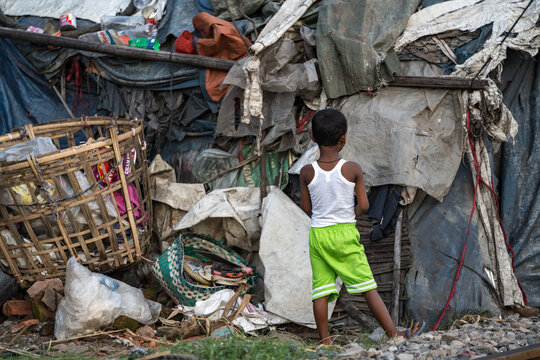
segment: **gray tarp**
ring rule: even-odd
[[[414,186],[420,188],[433,197],[441,201],[450,188],[462,157],[462,131],[461,126],[462,112],[457,91],[389,87],[381,89],[375,97],[364,94],[354,95],[339,102],[337,106],[346,116],[349,126],[347,137],[347,144],[342,151],[342,156],[347,159],[358,162],[364,170],[366,185],[373,186],[392,184]],[[436,75],[439,68],[420,62],[404,62],[407,75]]]
[[[373,90],[379,88],[384,82],[392,79],[394,73],[399,74],[400,70],[397,55],[391,50],[395,40],[402,32],[410,15],[416,11],[420,0],[410,0],[397,2],[393,0],[324,0],[320,8],[317,27],[317,54],[324,88],[328,98],[335,98],[356,93],[360,91]]]
[[[295,145],[296,123],[293,106],[297,95],[307,100],[313,100],[320,90],[320,86],[314,58],[303,63],[293,63],[301,57],[302,53],[298,51],[294,42],[288,38],[284,38],[259,54],[261,63],[260,78],[261,88],[264,92],[262,111],[264,116],[263,129],[271,128],[262,143],[264,145],[270,144],[281,137],[280,151],[290,149]],[[242,122],[235,124],[236,98],[242,98],[243,89],[246,85],[246,76],[242,68],[245,58],[232,68],[223,83],[232,85],[222,101],[217,122],[216,133],[233,137],[239,137],[258,134],[259,120],[253,117],[247,125]]]
[[[509,51],[508,56],[504,64],[502,83],[505,103],[511,111],[519,125],[519,130],[514,140],[503,144],[501,182],[500,188],[501,194],[501,214],[509,242],[515,253],[515,273],[522,286],[528,301],[528,305],[539,307],[540,303],[540,147],[540,56],[531,57],[516,51]]]
[[[414,260],[406,278],[406,295],[410,297],[406,304],[406,313],[410,318],[423,319],[429,328],[434,326],[448,299],[459,263],[473,202],[474,188],[471,178],[471,170],[465,165],[461,165],[449,192],[441,203],[428,196],[418,194],[408,210],[409,226],[409,236]],[[442,325],[465,314],[487,312],[494,316],[501,314],[493,278],[495,267],[491,262],[486,237],[476,211],[472,222],[463,265],[453,298]]]

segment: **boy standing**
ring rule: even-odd
[[[369,205],[363,182],[363,171],[357,163],[340,159],[339,154],[346,142],[347,123],[343,114],[337,110],[325,109],[317,112],[312,118],[312,139],[319,145],[320,155],[318,160],[302,168],[300,174],[302,209],[312,218],[309,239],[310,258],[313,276],[313,309],[317,328],[323,344],[331,344],[328,329],[328,302],[336,299],[339,293],[335,286],[336,277],[340,276],[349,293],[362,293],[370,310],[385,331],[389,338],[398,335],[409,337],[418,334],[421,330],[419,322],[404,332],[399,332],[393,323],[386,307],[376,290],[377,286],[366,258],[363,245],[359,243],[360,236],[356,228],[356,218],[368,210]],[[355,207],[355,195],[358,203]]]

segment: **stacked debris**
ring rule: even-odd
[[[153,332],[173,340],[214,333],[230,335],[240,328],[247,332],[288,321],[314,328],[311,306],[311,275],[308,254],[309,218],[299,209],[299,169],[317,159],[319,150],[310,140],[311,118],[318,109],[339,108],[349,120],[348,141],[341,155],[362,165],[370,192],[370,213],[357,222],[383,298],[396,322],[413,317],[425,319],[433,328],[467,312],[482,310],[501,316],[505,307],[526,305],[525,293],[531,305],[539,306],[536,238],[539,215],[537,210],[540,197],[520,190],[530,174],[537,174],[538,140],[526,136],[536,133],[538,83],[533,64],[539,48],[538,4],[534,1],[373,1],[313,0],[261,1],[136,1],[138,8],[120,0],[93,7],[70,0],[78,28],[76,34],[58,22],[61,40],[27,32],[28,27],[53,29],[65,11],[0,0],[1,24],[23,30],[0,29],[0,35],[14,39],[0,41],[7,65],[0,68],[1,85],[17,80],[21,87],[0,86],[1,133],[69,115],[126,113],[143,121],[150,168],[152,243],[147,253],[134,254],[142,262],[115,277],[143,290],[143,295],[163,308],[136,296],[152,310],[144,318],[118,311],[85,330],[61,331],[56,336],[65,337],[112,325],[130,328],[132,338],[153,339]],[[335,323],[373,325],[373,319],[357,310],[368,310],[362,298],[350,295],[329,306]],[[66,287],[65,294],[55,288],[36,295],[35,304],[43,304],[45,318],[56,310],[57,322],[76,300]],[[95,272],[90,274],[106,291],[117,292],[126,284]],[[20,40],[44,45],[47,40],[66,47],[47,49]],[[516,63],[523,58],[528,70],[519,73]],[[10,101],[21,106],[8,109]]]

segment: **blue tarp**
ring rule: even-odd
[[[169,89],[172,85],[172,89],[182,89],[199,86],[199,69],[191,66],[164,62],[143,61],[117,57],[112,57],[69,49],[48,50],[44,47],[16,41],[16,45],[24,56],[31,62],[48,78],[54,76],[68,59],[78,54],[82,53],[87,56],[94,56],[95,64],[103,78],[124,86],[144,87],[149,90],[156,90]],[[200,12],[194,0],[168,0],[166,8],[166,14],[159,24],[158,33],[158,39],[162,44],[170,34],[177,36],[185,30],[193,31],[192,17]],[[42,27],[48,19],[28,16],[19,18],[18,23],[27,26],[35,26]],[[91,21],[79,20],[78,28],[83,29],[93,25]]]
[[[429,196],[418,195],[407,211],[409,223],[408,230],[413,258],[413,264],[406,277],[405,290],[410,299],[406,304],[406,313],[409,317],[424,320],[430,329],[434,326],[444,307],[449,296],[459,263],[472,207],[474,191],[470,168],[462,163],[454,180],[452,187],[441,203]],[[483,228],[475,211],[468,237],[464,262],[454,296],[450,303],[450,307],[443,320],[442,325],[466,314],[486,312],[497,316],[500,312],[499,301],[496,292],[484,269],[496,270],[492,267],[484,237]]]
[[[18,52],[9,39],[0,39],[0,83],[0,133],[3,134],[30,123],[35,124],[71,117],[43,75]],[[98,97],[89,93],[83,88],[83,96],[86,106],[85,114],[93,114],[98,113]],[[74,102],[74,91],[67,91],[66,102],[71,107]],[[79,116],[83,114],[83,108],[79,101],[75,114]]]
[[[501,193],[501,213],[509,242],[515,253],[515,273],[528,299],[528,305],[540,307],[540,69],[539,56],[532,58],[526,54],[515,51],[510,51],[504,65],[502,84],[505,103],[512,113],[519,125],[519,130],[514,140],[504,144],[502,152]]]

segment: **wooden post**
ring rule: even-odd
[[[399,308],[400,286],[401,274],[400,270],[401,264],[401,233],[403,212],[401,212],[398,217],[395,230],[394,251],[393,281],[392,297],[391,310],[391,316],[393,321],[397,326],[399,319]]]

